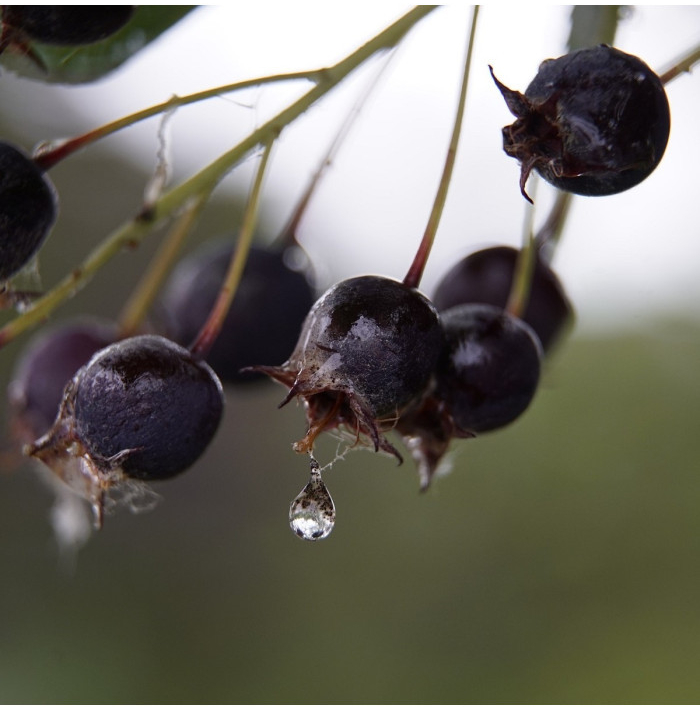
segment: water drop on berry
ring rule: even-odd
[[[668,100],[661,79],[640,59],[607,45],[576,50],[561,57],[543,62],[524,94],[508,88],[492,75],[516,121],[503,129],[503,145],[505,153],[521,162],[520,189],[526,198],[525,186],[528,176],[533,169],[555,187],[575,194],[597,196],[617,194],[638,184],[648,177],[658,165],[665,151],[670,132],[670,116]]]
[[[335,523],[335,506],[328,490],[322,479],[319,464],[315,459],[311,456],[310,468],[311,472],[309,482],[291,503],[289,515],[290,525],[295,534],[305,540],[314,541],[326,538],[331,532]]]

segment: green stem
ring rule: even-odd
[[[413,261],[403,281],[406,286],[416,289],[419,285],[433,245],[444,207],[451,179],[463,121],[473,48],[475,40],[479,6],[475,5],[473,9],[470,32],[468,42],[458,105],[451,138],[441,178],[428,222],[422,239]]]
[[[267,143],[332,89],[354,70],[379,51],[395,46],[415,24],[433,10],[435,6],[417,6],[368,42],[334,65],[319,72],[318,83],[310,90],[252,133],[237,145],[206,167],[159,198],[147,218],[136,218],[121,226],[104,240],[87,258],[51,291],[35,302],[31,308],[0,329],[0,347],[49,316],[61,303],[81,290],[98,270],[126,246],[139,244],[158,223],[197,196],[211,191],[225,175],[256,147]]]
[[[190,348],[192,355],[199,359],[204,359],[209,351],[220,331],[234,297],[243,273],[252,241],[257,221],[258,210],[263,179],[274,141],[272,137],[265,146],[244,215],[238,241],[217,299],[206,322],[202,327],[195,341]]]
[[[522,317],[529,301],[531,287],[537,253],[535,238],[533,234],[533,224],[535,209],[533,204],[527,204],[523,229],[523,246],[519,253],[516,261],[510,293],[505,310],[515,317]],[[533,197],[538,183],[534,182],[531,189]]]
[[[44,143],[37,148],[34,157],[35,163],[43,170],[49,169],[78,150],[112,134],[146,119],[165,113],[171,112],[180,107],[237,91],[272,83],[299,80],[306,80],[317,83],[325,70],[315,70],[272,75],[238,82],[217,87],[183,96],[174,96],[166,101],[128,115],[99,127],[79,136],[62,141]]]
[[[562,191],[558,191],[553,205],[545,221],[535,236],[536,247],[540,258],[545,262],[549,262],[557,245],[562,233],[573,197],[572,193]]]
[[[177,220],[163,241],[141,280],[130,296],[119,317],[120,331],[121,337],[127,337],[136,333],[158,293],[182,247],[185,240],[192,229],[199,215],[206,204],[209,197],[209,193],[204,193],[193,201]]]

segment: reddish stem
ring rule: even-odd
[[[444,207],[455,161],[464,114],[466,99],[466,95],[479,8],[477,4],[473,9],[470,32],[468,41],[457,112],[455,118],[452,134],[441,178],[426,229],[416,254],[403,282],[408,287],[417,288],[421,279],[431,251]]]

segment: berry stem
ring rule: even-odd
[[[230,262],[228,270],[216,301],[207,320],[201,329],[190,349],[194,357],[200,359],[205,358],[219,333],[234,297],[243,273],[252,241],[257,221],[259,203],[263,179],[274,141],[274,136],[265,144],[263,154],[257,170],[249,199],[244,213],[238,241]]]
[[[162,195],[154,204],[146,218],[136,217],[115,230],[87,256],[85,260],[43,297],[34,302],[31,308],[8,323],[0,331],[0,348],[31,327],[38,325],[62,303],[83,288],[101,267],[125,247],[138,245],[162,220],[172,214],[194,197],[213,190],[220,180],[257,147],[267,143],[341,82],[345,77],[375,54],[396,45],[418,21],[434,10],[435,6],[416,6],[391,25],[336,64],[321,71],[316,85],[213,162],[185,181]]]
[[[79,136],[61,141],[49,142],[39,145],[33,158],[39,168],[46,171],[77,151],[103,138],[146,119],[162,114],[172,113],[179,107],[220,96],[224,94],[272,83],[278,83],[286,81],[305,80],[319,84],[324,69],[278,74],[241,81],[182,96],[173,96],[168,100],[128,115],[99,127]]]
[[[203,193],[197,197],[185,209],[170,229],[139,283],[131,294],[118,319],[120,325],[119,329],[122,337],[127,337],[136,333],[150,308],[179,253],[187,237],[190,233],[211,193]]]
[[[511,288],[505,310],[515,317],[522,317],[529,300],[531,286],[537,253],[536,242],[533,232],[533,224],[535,209],[533,203],[527,203],[523,231],[523,244],[516,261]],[[537,185],[536,180],[531,189],[533,196]]]
[[[678,76],[683,73],[690,72],[694,64],[700,61],[700,45],[696,45],[680,58],[675,61],[669,68],[659,75],[661,82],[665,85]]]
[[[441,178],[433,205],[423,237],[413,261],[403,281],[406,286],[413,288],[417,288],[420,282],[435,239],[446,200],[457,152],[465,108],[467,89],[479,10],[479,6],[475,5],[472,12],[470,30],[459,98],[453,129]]]
[[[558,191],[556,195],[554,203],[546,219],[538,231],[535,237],[536,246],[540,259],[546,263],[550,262],[554,252],[562,233],[573,197],[572,193],[562,191]]]

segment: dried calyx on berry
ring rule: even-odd
[[[417,463],[423,490],[428,487],[453,438],[471,438],[477,434],[495,430],[512,423],[528,408],[536,392],[540,376],[542,349],[536,334],[527,324],[498,307],[485,304],[466,304],[453,307],[441,314],[442,327],[445,335],[445,346],[435,370],[435,384],[430,394],[416,407],[407,411],[396,426]]]
[[[56,219],[58,206],[56,193],[52,184],[31,158],[19,149],[8,143],[0,141],[0,286],[23,268],[39,250],[49,233]]]
[[[189,351],[160,336],[142,335],[120,341],[99,351],[76,374],[66,387],[58,417],[50,430],[32,445],[25,447],[25,453],[45,462],[60,478],[92,504],[96,526],[101,526],[104,507],[114,493],[130,498],[147,488],[141,482],[171,478],[186,470],[200,457],[212,439],[221,420],[224,402],[221,384],[211,368],[206,363],[194,360]]]
[[[520,252],[516,249],[505,245],[480,250],[468,255],[452,267],[439,281],[432,299],[435,306],[441,312],[458,305],[469,303],[483,303],[505,308],[511,292],[516,265]],[[573,308],[567,297],[560,281],[552,269],[536,255],[527,304],[521,317],[536,333],[546,353],[550,350],[573,320]]]
[[[382,433],[394,427],[398,418],[409,405],[423,396],[429,384],[443,344],[443,335],[435,308],[422,294],[398,281],[378,276],[363,276],[345,280],[332,287],[317,301],[307,316],[297,344],[289,359],[281,367],[259,366],[255,368],[290,388],[281,406],[297,396],[304,401],[308,423],[308,433],[294,445],[298,452],[312,452],[315,439],[322,431],[344,429],[357,442],[392,454],[401,460],[401,456]]]
[[[241,373],[241,369],[263,362],[281,361],[295,345],[302,323],[314,301],[314,294],[306,273],[292,269],[287,265],[286,252],[252,245],[235,296],[217,337],[206,356],[207,361],[224,383],[236,384],[261,378],[261,374],[253,372]],[[178,265],[165,287],[162,299],[163,317],[167,336],[185,347],[194,342],[215,303],[230,263],[234,246],[229,243],[215,243],[193,253]]]
[[[504,151],[521,162],[520,188],[526,199],[525,184],[533,168],[548,182],[559,188],[576,194],[594,196],[616,194],[637,185],[655,169],[664,154],[670,132],[670,112],[665,90],[658,76],[641,59],[606,45],[574,51],[561,57],[544,61],[524,94],[510,89],[499,81],[490,67],[494,79],[516,121],[503,129]]]
[[[18,446],[30,444],[50,429],[59,412],[65,387],[80,368],[98,351],[114,342],[118,335],[115,323],[88,317],[78,317],[59,324],[40,333],[31,340],[21,354],[8,389],[11,435]],[[74,552],[88,540],[92,527],[91,514],[81,498],[45,466],[37,460],[35,469],[54,496],[50,517],[57,542],[63,552]]]

